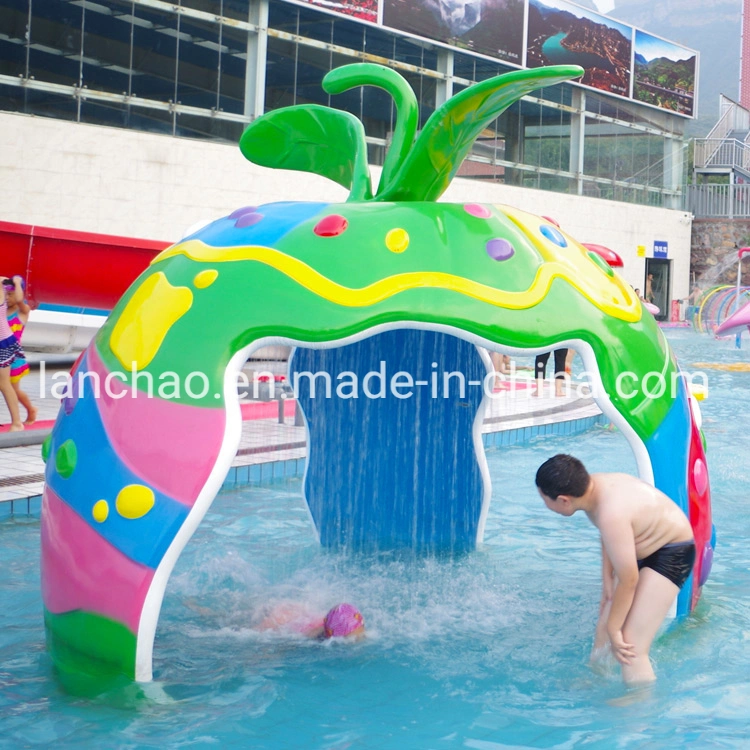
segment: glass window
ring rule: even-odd
[[[329,101],[329,95],[322,89],[322,79],[330,69],[331,63],[331,54],[329,50],[312,47],[300,44],[297,51],[296,88],[296,103],[311,103],[327,105]]]
[[[163,102],[174,101],[176,93],[177,44],[178,38],[177,19],[173,13],[165,13],[138,5],[133,5],[132,13],[120,17],[123,21],[132,24],[133,45],[132,60],[133,75],[132,80],[132,93],[143,99],[151,99]]]
[[[2,9],[3,21],[2,35],[0,33],[0,74],[15,76],[26,76],[26,60],[27,54],[26,35],[28,20],[28,0],[4,0]]]
[[[123,103],[116,103],[104,102],[91,99],[82,99],[80,110],[80,121],[92,124],[127,128],[148,129],[143,127],[141,122],[130,116],[130,107]],[[169,121],[169,128],[166,132],[171,133],[171,115]]]
[[[179,56],[177,70],[177,103],[209,110],[218,109],[219,99],[219,76],[221,53],[229,50],[220,41],[221,26],[217,23],[203,23],[187,17],[179,19]]]
[[[249,5],[248,0],[223,0],[222,7],[222,15],[228,18],[247,21],[249,16]]]
[[[268,111],[295,104],[297,44],[295,43],[269,36],[267,48],[267,60],[265,98],[265,110]]]
[[[248,6],[249,6],[248,0],[180,0],[182,6],[213,14],[219,17],[225,17],[240,20],[247,21],[249,14]]]
[[[199,138],[237,143],[245,127],[242,123],[226,121],[214,116],[200,116],[182,113],[178,113],[176,119],[176,135],[194,138]]]
[[[222,24],[220,28],[221,51],[220,58],[219,95],[219,110],[230,113],[243,114],[244,110],[246,72],[247,48],[247,33]]]
[[[361,93],[361,112],[360,117],[365,127],[366,136],[390,141],[393,132],[396,116],[396,110],[393,98],[382,89],[376,87],[368,86],[360,89]]]
[[[84,6],[83,27],[82,84],[90,89],[122,94],[130,91],[131,26],[129,22],[121,20],[120,14],[128,12],[133,4],[120,1],[101,0]]]
[[[415,66],[423,67],[423,47],[417,44],[415,41],[399,37],[396,37],[394,46],[393,59],[397,61],[406,63]]]
[[[332,25],[332,30],[329,36],[325,38],[321,35],[321,41],[329,41],[344,48],[362,52],[365,48],[365,38],[369,30],[364,24],[360,24],[336,18]]]
[[[181,0],[181,6],[220,16],[224,15],[223,0]]]
[[[364,51],[372,55],[382,57],[390,60],[393,56],[395,45],[395,37],[382,31],[376,27],[363,26],[364,34]]]
[[[25,89],[19,86],[11,86],[0,84],[0,111],[15,112],[21,112],[25,111]]]
[[[298,17],[299,13],[299,7],[281,2],[275,2],[273,1],[269,3],[269,27],[290,33],[297,33],[298,25],[299,21]]]
[[[476,72],[475,70],[477,58],[457,52],[454,52],[454,64],[453,66],[454,76],[471,81],[476,81]]]
[[[80,63],[82,18],[83,12],[81,7],[67,3],[61,3],[57,0],[34,0],[32,7],[32,17],[29,38],[29,76],[37,80],[77,86],[80,82]]]
[[[73,95],[60,95],[28,88],[24,93],[24,113],[59,119],[77,121],[78,117],[78,103]]]

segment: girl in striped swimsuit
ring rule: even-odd
[[[15,301],[15,291],[10,291],[5,283],[6,279],[4,277],[0,286],[0,390],[5,400],[9,410],[11,419],[10,431],[23,431],[24,426],[20,419],[19,403],[17,395],[10,378],[10,368],[20,351],[22,355],[22,349],[8,322],[7,310],[9,295],[13,295]]]
[[[30,309],[23,298],[25,288],[23,280],[20,276],[14,276],[12,280],[7,280],[5,284],[8,301],[8,322],[20,346],[25,326],[28,320]],[[26,410],[27,418],[23,424],[32,425],[36,420],[37,410],[33,405],[29,397],[21,388],[21,379],[29,373],[29,366],[22,351],[17,354],[10,368],[10,378],[20,403]]]

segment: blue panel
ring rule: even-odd
[[[155,568],[158,564],[187,516],[190,508],[152,488],[156,499],[153,508],[141,518],[129,519],[120,516],[115,509],[116,497],[122,488],[131,484],[149,485],[123,463],[111,446],[99,413],[91,381],[86,379],[71,414],[67,415],[61,408],[53,433],[49,460],[46,465],[46,481],[53,491],[103,537],[126,555],[137,562]],[[55,452],[69,438],[76,444],[77,458],[75,469],[69,478],[64,478],[55,470]],[[108,501],[110,512],[105,522],[99,524],[93,519],[92,508],[101,499]],[[87,358],[83,359],[77,373],[87,372]]]
[[[40,304],[38,309],[53,312],[61,312],[79,314],[86,314],[91,315],[104,316],[108,314],[108,309],[89,308],[43,303]]]
[[[317,378],[313,395],[309,377],[298,377],[299,403],[307,419],[310,435],[305,492],[323,546],[356,549],[384,549],[407,548],[423,551],[459,551],[474,548],[482,502],[483,484],[473,442],[473,423],[482,399],[482,383],[486,370],[475,346],[457,338],[429,331],[402,330],[387,332],[348,346],[328,350],[297,349],[290,367],[293,380],[302,372],[327,373],[331,379],[331,397],[326,399],[322,374]],[[390,387],[395,373],[410,373],[415,384],[395,390],[408,398],[397,398]],[[457,377],[449,381],[448,398],[444,397],[443,373],[463,372],[466,386],[461,398]],[[365,393],[365,378],[370,393],[381,394],[381,372],[384,376],[383,398],[368,398]],[[341,398],[353,392],[356,381],[358,398]]]
[[[282,237],[301,223],[321,213],[329,204],[325,203],[306,203],[280,202],[257,207],[257,213],[261,217],[258,222],[250,226],[235,226],[241,217],[235,218],[224,217],[184,239],[197,239],[213,247],[226,247],[252,245],[265,246],[272,246]]]
[[[677,397],[668,413],[653,435],[645,443],[652,462],[655,486],[675,501],[689,518],[687,478],[690,437],[690,417],[688,400],[682,380],[678,382],[679,390]],[[693,578],[692,574],[679,593],[677,603],[677,616],[689,614]]]

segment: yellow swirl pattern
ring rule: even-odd
[[[457,275],[435,271],[413,272],[393,275],[358,289],[344,286],[324,276],[304,262],[272,248],[257,246],[249,246],[222,248],[212,247],[198,240],[189,240],[166,249],[152,261],[152,265],[172,257],[183,255],[197,262],[215,263],[238,261],[256,261],[272,267],[324,299],[343,306],[354,307],[370,306],[402,292],[414,289],[431,288],[454,291],[495,306],[516,310],[527,309],[537,304],[548,294],[552,281],[559,277],[575,288],[594,305],[609,315],[627,322],[637,322],[641,316],[640,306],[632,305],[624,307],[594,297],[576,281],[571,272],[571,268],[555,260],[543,263],[529,289],[521,292],[504,291]]]

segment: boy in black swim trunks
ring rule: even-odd
[[[549,509],[566,517],[582,509],[600,532],[602,545],[602,597],[592,659],[605,647],[609,647],[622,666],[623,680],[629,685],[648,683],[656,679],[649,657],[651,643],[693,567],[695,551],[692,529],[686,516],[669,497],[645,482],[626,474],[602,473],[589,475],[582,463],[574,457],[560,454],[546,461],[537,471],[536,484],[540,495]]]

